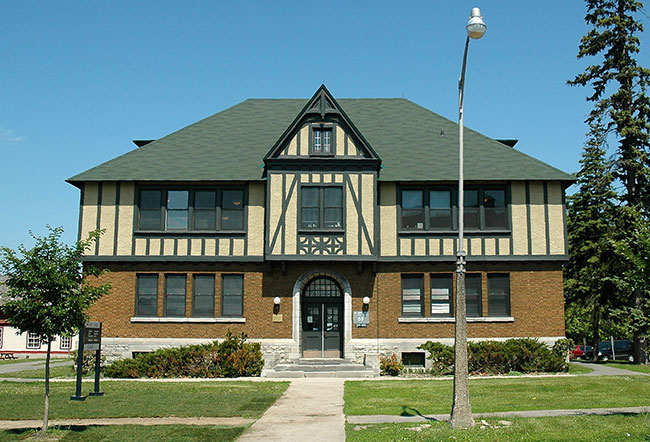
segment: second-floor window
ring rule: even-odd
[[[416,231],[457,230],[458,215],[457,192],[449,188],[402,188],[400,195],[400,230],[405,231]],[[468,230],[508,230],[509,224],[505,188],[491,188],[471,188],[464,191],[464,228]]]
[[[240,188],[225,189],[139,189],[139,206],[138,231],[236,231],[244,230],[244,190]]]
[[[301,218],[300,223],[301,229],[312,230],[339,230],[343,229],[343,191],[341,186],[302,186],[301,191],[300,214]]]
[[[334,146],[333,127],[312,127],[311,132],[310,155],[324,155],[326,156],[334,154]]]

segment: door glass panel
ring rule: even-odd
[[[326,316],[325,331],[331,332],[335,331],[339,331],[339,306],[326,306]]]
[[[320,306],[305,306],[305,313],[306,311],[303,327],[303,331],[321,331],[321,323]]]

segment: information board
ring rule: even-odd
[[[353,322],[357,328],[364,328],[368,326],[369,322],[369,312],[367,311],[356,311],[354,312],[353,313]]]
[[[101,349],[101,330],[102,322],[86,322],[83,335],[84,350],[95,351]]]

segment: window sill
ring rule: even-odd
[[[245,235],[247,230],[136,230],[133,235],[141,235],[172,236],[208,236],[231,235]]]
[[[133,323],[245,323],[246,319],[243,317],[224,317],[210,318],[188,317],[131,317],[130,321]]]
[[[399,317],[398,320],[399,323],[455,323],[455,318],[451,317]],[[514,322],[514,317],[471,317],[466,319],[469,324],[474,322],[478,323],[488,323],[492,322],[497,323]]]
[[[443,229],[439,230],[423,230],[425,229],[403,230],[403,229],[398,231],[398,235],[410,235],[414,234],[425,235],[458,235],[458,230],[447,230]],[[464,229],[464,234],[469,235],[491,234],[500,235],[510,235],[512,230],[508,229],[487,229],[483,230],[471,229]]]
[[[319,229],[317,230],[299,229],[299,234],[324,234],[341,235],[345,234],[345,229]]]

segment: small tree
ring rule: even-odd
[[[57,335],[73,335],[86,321],[86,310],[100,297],[110,291],[110,283],[95,287],[88,285],[85,279],[88,276],[99,276],[102,272],[93,267],[89,266],[82,270],[82,257],[87,248],[99,238],[101,231],[90,232],[88,239],[79,241],[72,246],[64,245],[59,241],[64,228],[47,226],[50,232],[48,236],[38,237],[30,233],[37,243],[29,250],[21,244],[16,251],[6,247],[0,248],[0,269],[6,275],[7,301],[2,307],[13,327],[19,328],[21,333],[30,332],[37,334],[42,342],[47,345],[45,380],[45,401],[42,431],[47,432],[49,409],[49,375],[51,348],[51,343]]]

